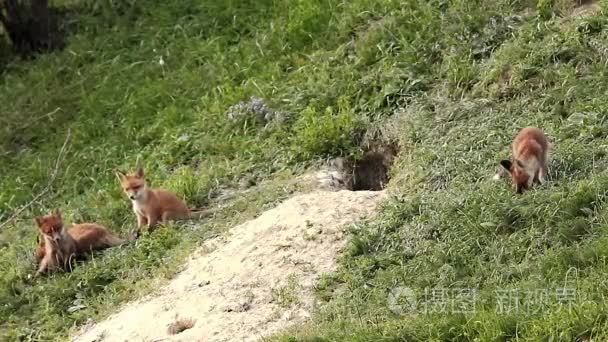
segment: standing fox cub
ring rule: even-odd
[[[123,243],[124,241],[115,236],[104,227],[98,224],[92,223],[85,223],[73,225],[69,230],[64,229],[62,218],[59,210],[55,210],[51,214],[33,219],[37,225],[42,238],[38,240],[35,256],[38,263],[38,268],[36,276],[46,271],[51,271],[57,269],[69,270],[71,267],[71,260],[85,256],[94,250],[99,250],[119,245]]]
[[[512,156],[511,160],[503,160],[499,163],[510,173],[513,188],[517,193],[521,193],[525,190],[530,189],[535,182],[543,185],[547,172],[547,167],[549,143],[545,135],[540,129],[533,127],[526,127],[519,132],[514,139],[512,145]]]
[[[127,174],[120,171],[115,171],[120,182],[122,189],[131,201],[137,220],[137,229],[135,233],[134,238],[138,237],[143,227],[147,226],[148,230],[154,228],[157,223],[172,220],[176,220],[194,218],[200,218],[211,214],[212,210],[191,211],[183,200],[179,198],[173,193],[169,191],[161,189],[150,189],[147,185],[144,176],[144,172],[143,168],[139,167],[134,174]]]

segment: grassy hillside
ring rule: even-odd
[[[399,163],[394,169],[393,189],[398,195],[384,207],[381,218],[352,230],[352,240],[338,272],[327,277],[317,290],[326,304],[311,324],[281,337],[288,341],[290,336],[353,341],[388,340],[565,340],[570,341],[607,340],[608,324],[606,315],[608,232],[606,205],[608,182],[606,150],[607,116],[606,48],[608,41],[603,3],[584,15],[556,1],[555,8],[541,1],[536,8],[497,7],[489,19],[479,12],[488,4],[445,4],[443,9],[436,3],[419,6],[437,14],[430,22],[441,21],[443,32],[439,37],[459,37],[460,43],[451,46],[440,38],[436,46],[443,52],[433,67],[435,79],[424,93],[413,97],[401,112],[396,113],[390,123],[403,148]],[[498,160],[508,155],[510,141],[519,128],[532,124],[544,128],[554,144],[549,184],[521,196],[515,196],[506,185],[490,180]],[[402,9],[384,16],[384,22],[411,20],[409,11]],[[404,42],[401,51],[410,47]]]
[[[99,2],[105,6],[88,6],[78,1],[64,3],[70,31],[67,49],[26,62],[3,56],[0,102],[0,222],[24,208],[16,220],[0,230],[0,336],[6,340],[48,340],[64,338],[72,327],[108,313],[119,303],[151,289],[161,278],[171,276],[185,255],[203,239],[264,209],[298,187],[287,179],[323,158],[341,155],[357,157],[369,140],[397,140],[402,150],[393,168],[391,190],[397,195],[387,203],[378,219],[352,230],[350,246],[341,258],[339,271],[322,279],[317,291],[324,304],[312,323],[281,335],[277,339],[375,340],[482,339],[605,339],[608,332],[603,298],[608,292],[605,261],[608,250],[605,198],[608,188],[606,134],[608,22],[601,3],[595,11],[581,13],[576,1],[464,1],[375,1],[367,0],[341,1],[189,1],[173,2]],[[60,206],[69,222],[98,220],[124,236],[134,227],[134,219],[112,173],[115,168],[132,169],[138,160],[145,166],[153,185],[161,185],[182,194],[193,207],[224,205],[223,212],[196,229],[161,229],[133,245],[99,254],[73,272],[30,281],[35,230],[30,217]],[[549,184],[521,196],[514,196],[506,184],[490,181],[498,161],[508,155],[508,144],[518,128],[527,125],[542,126],[555,144]],[[411,288],[420,299],[428,288],[435,302],[426,313],[390,310],[389,293],[399,286]],[[473,312],[457,313],[437,307],[446,303],[444,289],[475,289],[477,300]],[[520,303],[518,311],[496,312],[497,290],[521,290],[509,303]],[[546,289],[549,295],[541,310],[522,309],[527,303],[524,290]],[[250,191],[223,202],[222,195],[240,188]],[[253,112],[270,113],[271,121],[257,120]],[[251,95],[264,100],[265,109],[250,101]]]

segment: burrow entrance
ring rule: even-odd
[[[328,183],[333,184],[333,188],[340,188],[353,191],[378,191],[383,190],[390,180],[390,169],[398,152],[398,146],[394,143],[374,143],[369,146],[360,159],[350,159],[338,158],[333,160],[332,165],[334,170],[328,174],[331,179]]]
[[[379,150],[372,150],[365,153],[362,159],[358,160],[353,163],[351,189],[353,191],[369,190],[370,191],[378,191],[383,190],[388,183],[390,179],[389,171],[396,153],[396,151],[384,148]]]

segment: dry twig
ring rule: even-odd
[[[49,178],[49,180],[45,188],[40,192],[29,202],[22,206],[7,219],[4,222],[0,223],[0,229],[2,228],[19,216],[21,213],[33,205],[38,200],[49,192],[57,176],[59,171],[59,167],[64,158],[65,153],[67,145],[71,136],[71,131],[68,129],[67,135],[56,160],[54,168]]]

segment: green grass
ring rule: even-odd
[[[319,282],[319,297],[325,303],[309,323],[276,336],[279,340],[406,340],[605,339],[608,334],[603,298],[608,294],[606,283],[608,242],[605,206],[608,187],[606,135],[608,20],[603,9],[587,17],[570,17],[573,1],[358,0],[348,1],[187,1],[173,2],[63,2],[71,22],[67,48],[29,61],[18,60],[2,52],[0,95],[0,220],[5,220],[45,188],[69,129],[71,136],[51,189],[0,232],[0,338],[7,340],[63,340],[74,326],[108,314],[116,305],[148,291],[173,274],[185,256],[203,240],[261,212],[300,187],[289,179],[324,157],[360,155],[361,145],[372,139],[396,139],[402,148],[391,172],[394,197],[385,203],[378,218],[353,231],[337,272]],[[139,160],[145,167],[153,185],[166,187],[185,197],[192,207],[225,205],[219,215],[195,228],[166,226],[132,245],[100,253],[71,273],[30,281],[35,233],[31,218],[59,206],[69,222],[96,221],[125,236],[136,222],[112,172],[115,168],[132,169]],[[508,155],[510,139],[524,125],[542,126],[555,144],[549,184],[517,197],[506,184],[490,181],[498,161]],[[421,298],[427,288],[475,288],[479,299],[474,313],[395,313],[389,309],[388,296],[398,286],[411,288]],[[495,309],[496,290],[555,288],[575,287],[577,295],[569,311],[553,297],[540,312],[497,313]],[[232,120],[226,115],[255,95],[283,119],[264,124],[251,115]],[[217,199],[229,191],[238,195],[226,201]]]
[[[287,278],[287,282],[285,285],[275,288],[271,290],[272,301],[276,303],[279,307],[284,308],[288,308],[295,305],[299,304],[300,302],[299,298],[298,298],[300,286],[298,283],[297,277],[294,275],[289,275]]]
[[[387,340],[587,340],[604,340],[608,335],[604,299],[606,295],[606,202],[608,191],[606,148],[606,86],[604,66],[606,55],[599,49],[608,43],[605,15],[601,12],[582,18],[523,16],[501,44],[480,56],[475,56],[475,42],[465,41],[437,63],[438,81],[421,96],[414,97],[404,109],[387,122],[403,147],[391,187],[397,195],[385,205],[380,217],[353,231],[348,250],[341,258],[339,272],[321,282],[319,297],[325,301],[312,323],[278,336],[279,340],[354,341]],[[510,141],[518,129],[527,125],[541,126],[555,143],[549,183],[522,196],[515,196],[506,184],[493,182],[491,178],[499,159],[508,155]],[[400,287],[411,288],[418,311],[393,311],[390,305],[390,292]],[[474,289],[476,304],[471,312],[457,312],[458,289]],[[480,32],[504,32],[500,25],[512,21],[512,12],[502,11]],[[496,307],[507,289],[513,291],[509,298],[519,310],[503,313]],[[533,303],[535,290],[546,295],[543,301]],[[467,13],[468,20],[483,15],[473,11]]]

